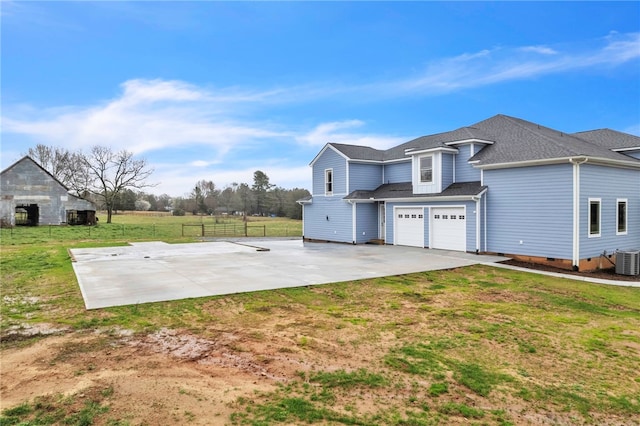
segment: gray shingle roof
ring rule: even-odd
[[[580,138],[603,147],[615,150],[616,149],[623,149],[636,148],[640,149],[640,137],[633,135],[616,131],[609,129],[599,129],[597,130],[587,131],[575,133],[573,135]]]
[[[378,150],[370,147],[344,144],[330,144],[350,159],[368,161],[385,161],[407,159],[406,149],[422,150],[443,147],[448,147],[450,143],[472,139],[484,140],[494,143],[487,146],[470,159],[484,165],[585,156],[613,160],[640,162],[626,155],[612,151],[612,149],[622,149],[640,146],[640,137],[605,129],[569,134],[517,118],[504,115],[497,115],[473,125],[442,133],[417,138],[386,150]]]
[[[366,160],[383,161],[383,157],[384,151],[375,149],[367,146],[352,145],[346,144],[331,143],[332,146],[345,155],[349,158],[356,160]]]
[[[478,127],[493,137],[495,143],[486,147],[470,159],[470,161],[479,161],[480,165],[496,164],[538,160],[543,160],[581,156],[586,156],[614,160],[631,161],[629,157],[572,135],[568,134],[520,119],[503,115],[497,115],[493,117],[475,124],[474,127]]]
[[[486,133],[480,129],[471,127],[464,127],[456,130],[427,136],[423,136],[386,150],[379,150],[364,146],[331,143],[331,145],[349,158],[353,160],[385,161],[401,159],[407,159],[406,150],[411,149],[421,150],[442,147],[448,147],[447,143],[472,139],[479,139],[492,141],[491,137]]]
[[[478,182],[470,182],[456,183],[452,184],[440,193],[428,194],[413,194],[413,188],[411,182],[389,184],[384,184],[372,191],[356,190],[344,197],[345,200],[371,200],[409,198],[431,198],[461,196],[474,196],[479,194],[487,187],[482,185]]]

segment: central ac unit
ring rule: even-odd
[[[623,251],[616,251],[616,264],[615,273],[623,275],[640,275],[640,250],[627,250]]]

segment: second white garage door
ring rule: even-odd
[[[397,208],[395,211],[395,244],[398,245],[420,247],[424,247],[424,208]]]
[[[430,234],[431,238],[431,248],[461,251],[466,251],[466,219],[464,207],[448,207],[446,208],[431,208]]]

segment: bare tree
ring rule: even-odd
[[[72,176],[69,169],[73,154],[65,148],[48,146],[42,144],[38,144],[33,148],[29,148],[27,155],[28,155],[38,163],[54,177],[66,186],[70,186],[70,183]]]
[[[133,153],[123,150],[115,153],[109,147],[94,146],[88,155],[82,155],[82,165],[86,171],[88,180],[86,187],[87,191],[103,199],[107,214],[107,223],[111,223],[112,214],[119,195],[124,189],[140,189],[154,185],[146,183],[146,179],[152,174],[153,170],[149,168],[145,159],[133,159]]]
[[[217,205],[220,192],[212,181],[201,180],[196,183],[194,188],[189,195],[195,200],[196,210],[194,213],[203,213],[210,214],[214,212]]]

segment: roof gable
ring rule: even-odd
[[[410,153],[449,147],[464,143],[478,143],[486,145],[468,160],[479,166],[504,165],[519,163],[555,161],[578,157],[588,157],[613,164],[617,163],[633,167],[640,166],[640,161],[616,151],[640,149],[640,137],[606,129],[570,134],[511,116],[499,114],[470,126],[462,127],[452,131],[419,137],[386,150],[380,150],[365,146],[344,144],[328,143],[310,164],[313,165],[326,149],[331,148],[348,160],[378,162],[382,163],[395,161],[410,160]]]
[[[574,133],[573,135],[587,141],[612,150],[616,151],[638,149],[640,150],[640,137],[633,135],[604,128],[606,129],[601,129]]]
[[[497,115],[474,125],[490,135],[496,142],[492,145],[488,146],[472,157],[469,161],[475,161],[482,165],[486,165],[548,160],[569,158],[583,156],[608,160],[629,162],[630,158],[606,148],[566,133],[517,118],[503,115]]]
[[[1,172],[0,171],[0,176],[4,175],[12,169],[21,164],[31,164],[27,167],[34,167],[38,169],[45,174],[52,180],[59,185],[66,191],[69,191],[68,187],[61,182],[59,180],[32,158],[30,156],[26,155],[11,165],[6,168]]]
[[[313,166],[322,155],[329,149],[333,150],[335,152],[347,160],[350,158],[347,156],[339,150],[331,143],[327,143],[321,150],[314,158],[311,162],[309,166]]]

